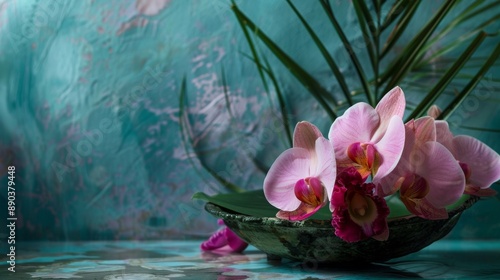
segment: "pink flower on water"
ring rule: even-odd
[[[436,141],[436,131],[434,120],[430,117],[424,117],[419,119],[410,121],[406,125],[405,147],[400,161],[395,169],[387,176],[379,181],[377,193],[384,196],[392,194],[399,190],[401,199],[409,211],[418,216],[429,219],[443,219],[449,217],[445,207],[457,201],[463,193],[465,185],[465,177],[460,166],[446,147]]]
[[[241,240],[235,233],[228,228],[225,227],[215,233],[206,241],[201,244],[201,250],[206,251],[212,251],[224,253],[239,253],[245,250],[248,245],[245,241]],[[218,220],[219,225],[224,225],[223,220]]]
[[[480,141],[472,137],[463,135],[453,136],[446,121],[436,121],[437,141],[445,146],[451,153],[458,162],[464,172],[466,183],[464,193],[479,196],[494,196],[497,192],[489,187],[500,178],[500,156],[492,149]]]
[[[387,240],[389,233],[387,222],[387,218],[389,211],[385,200],[381,197],[374,195],[375,184],[371,183],[365,183],[359,172],[353,166],[346,169],[338,175],[331,201],[331,205],[333,208],[333,214],[332,225],[335,229],[335,234],[339,237],[348,242],[355,242],[366,239],[371,237],[381,241]]]
[[[352,166],[356,167],[364,179],[371,175],[375,179],[382,178],[392,171],[400,159],[404,145],[404,124],[402,120],[405,108],[405,100],[403,91],[398,87],[396,87],[384,96],[375,109],[368,104],[360,102],[347,109],[343,115],[335,120],[330,129],[329,134],[329,139],[336,139],[333,143],[339,170]]]
[[[336,165],[333,148],[331,142],[324,138],[318,128],[310,123],[306,122],[301,122],[296,125],[294,133],[293,147],[283,152],[275,161],[271,167],[264,181],[264,193],[270,204],[281,210],[277,214],[278,218],[286,219],[295,221],[304,219],[310,216],[325,205],[332,193],[336,175]]]

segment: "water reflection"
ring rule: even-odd
[[[31,255],[23,254],[25,258],[16,269],[18,274],[26,278],[65,279],[70,278],[93,279],[127,279],[223,279],[305,279],[309,280],[320,279],[390,279],[413,278],[456,279],[500,279],[500,242],[456,241],[439,241],[419,252],[383,263],[321,264],[311,260],[301,262],[288,260],[269,260],[265,254],[251,246],[242,254],[199,252],[199,242],[170,242],[141,242],[137,243],[127,242],[77,243],[66,244],[62,247],[56,244],[40,243],[30,245]],[[0,280],[5,278],[0,270]]]

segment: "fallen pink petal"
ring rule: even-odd
[[[202,251],[209,251],[221,253],[241,253],[247,248],[248,244],[236,235],[235,233],[225,226],[219,230],[211,236],[210,236],[208,240],[203,242],[200,247]],[[218,224],[223,223],[221,219]]]

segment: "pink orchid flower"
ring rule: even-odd
[[[335,234],[339,237],[348,242],[355,242],[366,239],[371,237],[380,241],[384,241],[388,239],[389,233],[387,218],[390,212],[385,200],[381,197],[374,195],[375,184],[371,183],[365,183],[361,175],[354,166],[346,169],[338,175],[331,201],[331,204],[334,209],[333,214],[332,225],[335,229]]]
[[[310,123],[306,122],[299,122],[296,126],[294,132],[293,147],[283,152],[275,161],[271,167],[264,181],[264,193],[266,198],[270,204],[281,210],[275,215],[279,218],[295,221],[305,219],[311,216],[326,204],[328,198],[331,197],[336,176],[336,165],[333,148],[331,142],[324,138],[318,128]]]
[[[430,117],[425,117],[411,121],[406,124],[405,147],[400,161],[395,169],[387,176],[381,179],[378,185],[377,193],[384,196],[392,194],[399,190],[401,199],[409,211],[418,216],[428,219],[444,219],[449,217],[445,207],[457,201],[463,193],[465,185],[465,177],[460,166],[446,147],[436,141],[436,131],[434,120]]]
[[[453,136],[446,121],[436,121],[437,141],[445,146],[451,153],[458,162],[462,169],[465,176],[466,182],[464,193],[479,196],[494,196],[497,192],[489,187],[500,178],[500,158],[499,154],[482,142],[472,137],[463,135]]]
[[[206,241],[201,244],[201,250],[206,251],[218,252],[223,253],[240,253],[245,250],[248,245],[245,241],[241,240],[235,233],[228,228],[224,226],[225,227],[215,233]],[[224,225],[224,221],[220,220],[218,222],[219,225]]]
[[[382,178],[391,172],[397,164],[401,156],[405,142],[404,135],[405,128],[402,119],[404,112],[406,103],[403,91],[399,87],[395,87],[383,97],[375,109],[368,104],[361,102],[354,105],[345,111],[343,115],[335,120],[330,129],[329,134],[329,139],[336,139],[333,143],[339,170],[352,166],[356,167],[364,179],[371,175],[373,179]]]
[[[441,114],[442,112],[440,108],[436,105],[432,105],[429,109],[428,108],[427,115],[433,118],[433,119],[437,119]]]

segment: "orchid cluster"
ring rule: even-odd
[[[497,193],[488,187],[500,178],[500,156],[485,144],[472,137],[452,134],[446,121],[436,120],[440,112],[434,105],[426,116],[404,123],[403,119],[406,103],[403,91],[397,86],[386,94],[375,108],[363,102],[355,104],[333,122],[326,139],[318,128],[309,122],[299,122],[294,129],[293,147],[285,151],[275,160],[264,181],[264,193],[270,204],[279,209],[278,218],[296,221],[307,219],[328,203],[332,216],[332,225],[337,236],[348,242],[355,242],[369,238],[384,241],[389,237],[387,218],[390,212],[385,198],[396,194],[412,214],[425,219],[448,219],[446,207],[456,202],[464,194],[479,196],[491,196]]]

